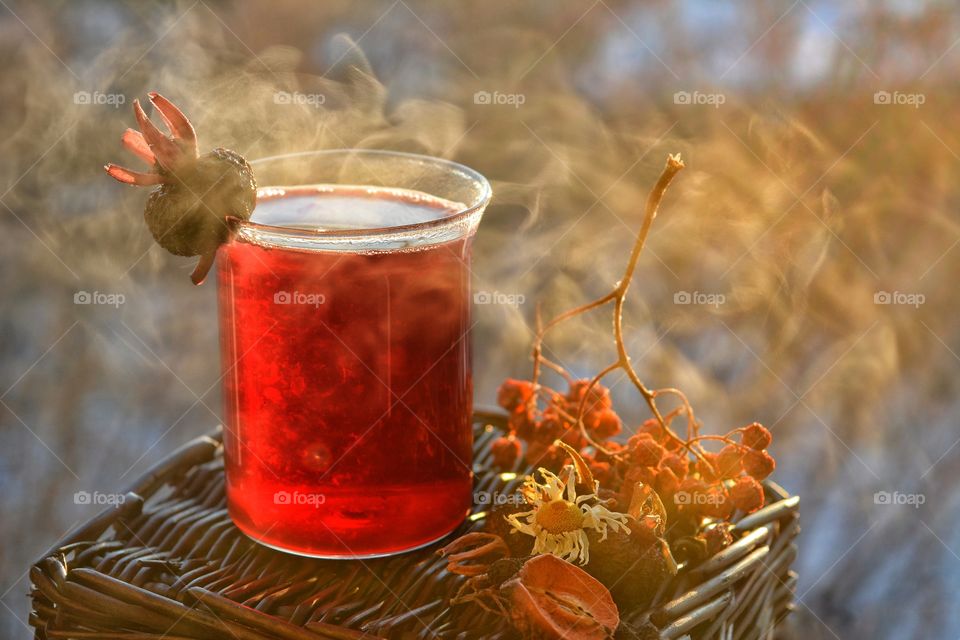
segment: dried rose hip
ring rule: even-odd
[[[619,416],[611,409],[604,409],[592,415],[588,425],[594,436],[600,439],[606,439],[617,435],[621,430],[621,422]]]
[[[742,437],[742,441],[744,445],[753,449],[760,450],[766,449],[772,442],[771,432],[759,423],[753,423],[744,429]]]
[[[719,477],[726,479],[733,478],[740,474],[742,469],[743,451],[738,445],[730,444],[724,447],[718,454],[715,463],[715,468]]]
[[[750,450],[744,455],[743,464],[745,472],[757,480],[762,480],[769,476],[775,470],[776,464],[772,456],[766,450]]]
[[[727,519],[733,514],[734,506],[726,490],[720,483],[709,487],[702,495],[703,495],[696,506],[696,510],[702,515],[722,519]]]
[[[612,401],[609,390],[601,384],[595,384],[592,388],[589,380],[577,380],[569,387],[567,398],[572,405],[575,412],[580,402],[586,397],[584,412],[590,412],[599,411],[612,408]]]
[[[613,480],[613,470],[612,465],[608,462],[600,461],[584,456],[592,474],[597,481],[602,485],[607,485]]]
[[[638,465],[629,467],[624,474],[622,489],[622,493],[629,499],[632,495],[635,485],[639,482],[645,485],[651,485],[655,484],[658,474],[657,470],[651,467]]]
[[[658,465],[665,454],[665,449],[658,443],[648,433],[641,433],[631,437],[628,441],[631,459],[635,464],[653,467]]]
[[[680,484],[680,480],[671,468],[667,467],[662,467],[658,472],[655,481],[655,488],[663,497],[672,496],[679,490]]]
[[[670,453],[663,458],[660,463],[662,467],[667,468],[673,471],[677,478],[682,479],[686,476],[689,464],[687,457],[679,455],[674,453]]]
[[[497,397],[497,401],[499,405],[508,411],[513,412],[526,405],[532,397],[534,392],[532,384],[527,381],[508,379],[501,384],[498,390]]]
[[[594,577],[610,587],[611,594],[618,605],[626,610],[644,609],[650,603],[661,586],[678,571],[668,543],[644,522],[633,520],[629,522],[630,532],[621,531],[611,532],[603,541],[593,532],[588,533],[592,550],[590,561],[584,569]]]
[[[521,452],[521,442],[515,437],[511,435],[496,439],[491,445],[491,449],[494,465],[502,469],[511,469],[514,465],[519,457]]]
[[[532,437],[537,427],[536,420],[532,408],[524,406],[520,406],[510,414],[508,420],[508,430],[523,439],[528,439]]]
[[[514,578],[504,583],[500,590],[508,600],[508,608],[512,622],[524,638],[548,640],[567,638],[577,640],[605,640],[611,637],[619,624],[619,613],[611,595],[605,586],[580,568],[550,554],[543,554],[528,560]]]
[[[656,441],[661,442],[666,438],[666,434],[663,428],[656,419],[651,418],[645,421],[637,430],[637,434],[647,433],[651,435]]]
[[[750,476],[741,476],[731,488],[729,492],[730,498],[736,508],[746,512],[751,512],[756,510],[763,506],[764,502],[764,496],[763,489],[759,482],[754,478]]]
[[[166,136],[147,116],[138,100],[134,100],[134,111],[140,130],[127,129],[121,138],[122,144],[153,168],[150,172],[135,171],[112,164],[105,165],[106,173],[122,183],[141,186],[159,185],[150,194],[144,212],[145,220],[155,240],[168,251],[179,256],[202,256],[191,277],[195,284],[201,283],[212,265],[218,246],[228,239],[230,231],[229,219],[248,220],[256,204],[256,184],[251,167],[241,155],[220,147],[200,156],[195,130],[184,114],[167,99],[156,93],[149,93],[150,100],[164,121],[171,134]]]
[[[718,454],[710,452],[703,452],[695,464],[697,471],[706,482],[713,482],[720,479],[717,469],[718,465]]]

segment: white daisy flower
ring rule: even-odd
[[[530,535],[535,538],[532,554],[549,553],[565,560],[583,565],[589,561],[589,543],[586,531],[591,530],[600,533],[600,540],[605,540],[609,529],[631,533],[626,525],[628,515],[608,510],[600,501],[596,494],[600,484],[594,480],[594,492],[578,496],[576,492],[575,472],[573,467],[567,466],[561,473],[566,474],[564,479],[544,468],[538,470],[544,481],[539,484],[532,475],[527,477],[520,491],[526,502],[533,506],[531,510],[506,516],[514,531]]]

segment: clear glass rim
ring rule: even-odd
[[[248,220],[240,222],[238,226],[254,231],[261,231],[278,236],[352,239],[385,236],[399,233],[438,229],[455,226],[484,209],[492,198],[492,189],[487,179],[477,171],[467,166],[447,159],[421,154],[388,150],[353,148],[310,150],[270,156],[250,161],[255,173],[257,167],[272,161],[288,160],[300,157],[343,156],[369,155],[383,158],[392,157],[432,164],[453,174],[460,175],[479,186],[479,193],[474,200],[452,214],[436,219],[411,224],[353,229],[314,229],[266,224]],[[295,186],[291,185],[258,185],[258,190],[274,187]]]

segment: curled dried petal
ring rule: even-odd
[[[151,102],[157,110],[175,138],[183,140],[186,144],[188,150],[192,150],[194,157],[198,151],[196,133],[191,122],[174,104],[157,92],[152,92],[148,94]]]
[[[151,165],[155,164],[156,158],[146,141],[142,133],[133,129],[128,128],[121,137],[121,142],[125,147],[147,163]]]
[[[437,551],[438,555],[448,559],[447,569],[452,573],[468,576],[478,576],[487,572],[491,563],[497,559],[509,556],[509,549],[506,543],[499,535],[480,532],[473,532],[460,537]]]
[[[164,180],[159,174],[142,172],[132,170],[112,164],[108,164],[104,166],[105,171],[112,177],[122,183],[140,186],[147,186],[161,184]]]

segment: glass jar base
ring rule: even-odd
[[[412,546],[394,550],[358,554],[346,552],[342,553],[334,552],[312,552],[301,549],[285,547],[279,544],[265,541],[254,533],[246,530],[234,520],[234,524],[247,538],[260,545],[276,551],[292,555],[308,558],[326,560],[363,560],[389,557],[419,550],[434,544],[445,538],[458,529],[467,516],[447,531],[436,537],[425,542],[416,543]]]

